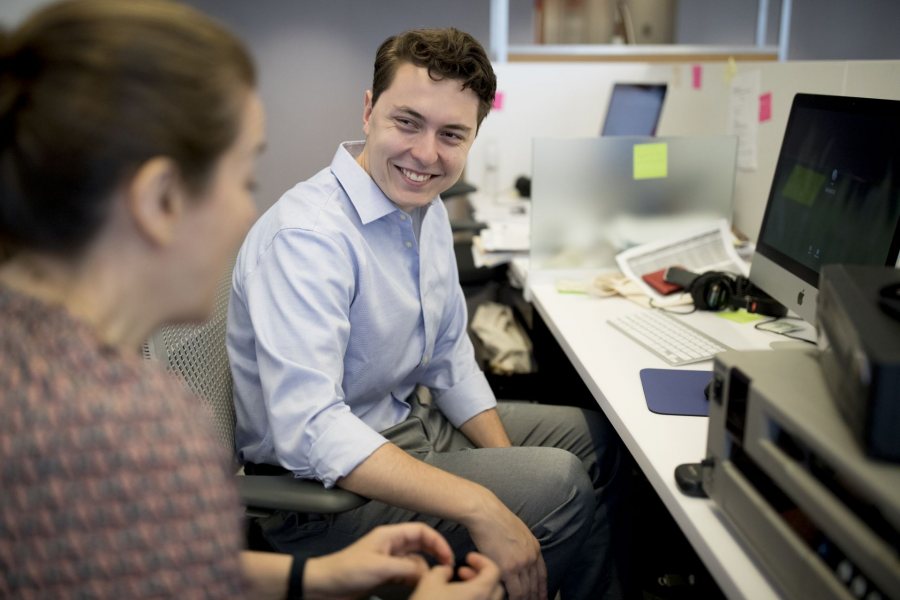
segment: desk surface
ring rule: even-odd
[[[725,594],[730,598],[774,599],[779,595],[735,538],[710,500],[687,497],[678,490],[674,480],[674,470],[680,463],[699,462],[706,454],[708,420],[704,417],[669,416],[651,413],[647,408],[639,376],[642,367],[672,368],[666,363],[607,324],[608,318],[646,309],[621,298],[600,299],[584,295],[562,294],[556,291],[553,273],[532,274],[529,288],[533,303],[654,488]],[[692,325],[738,350],[765,349],[772,342],[786,340],[781,336],[755,330],[752,324],[737,324],[712,313],[695,313],[685,317]],[[680,367],[686,369],[712,369],[712,360]]]

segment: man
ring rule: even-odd
[[[342,547],[378,523],[422,520],[442,532],[458,554],[475,547],[498,563],[510,598],[545,598],[561,587],[565,599],[620,594],[610,544],[611,483],[618,467],[617,439],[601,415],[575,409],[508,403],[499,406],[476,363],[466,331],[466,307],[458,281],[448,217],[439,195],[459,178],[480,124],[490,109],[497,82],[483,48],[469,34],[447,29],[412,31],[387,39],[377,51],[372,89],[365,93],[363,120],[366,141],[341,144],[330,167],[287,192],[253,227],[238,256],[230,305],[228,343],[235,383],[238,449],[250,472],[268,472],[275,466],[359,493],[373,500],[355,510],[332,517],[283,513],[260,522],[265,536],[278,550],[322,553]],[[418,387],[431,390],[431,402],[413,394]]]

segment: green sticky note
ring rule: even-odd
[[[635,180],[667,178],[667,143],[647,143],[633,145],[633,175]]]
[[[735,311],[724,311],[717,313],[717,316],[738,323],[747,323],[763,319],[764,317],[758,314],[749,313],[744,309],[740,309]]]

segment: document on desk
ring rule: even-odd
[[[472,250],[474,266],[479,267],[491,267],[510,262],[513,258],[527,254],[530,247],[530,223],[529,204],[518,197],[487,198],[474,193],[469,199],[474,211],[473,216],[475,220],[485,223],[486,227],[473,238]]]
[[[491,223],[478,234],[484,249],[489,252],[498,251],[517,252],[528,251],[530,246],[530,223],[526,220],[516,222],[497,222]]]
[[[727,220],[723,219],[712,225],[700,228],[688,234],[672,238],[650,242],[627,249],[616,256],[616,260],[621,272],[637,283],[647,295],[657,301],[663,301],[664,297],[644,282],[642,276],[646,274],[673,266],[680,266],[697,273],[713,270],[729,272],[746,276],[749,272],[749,267],[738,255],[732,242],[732,236]]]

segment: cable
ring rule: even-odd
[[[772,333],[786,337],[790,339],[805,342],[813,345],[817,345],[816,341],[797,336],[790,335],[790,332],[781,332],[762,328],[762,326],[784,320],[789,320],[804,321],[802,318],[790,316],[786,316],[782,317],[778,317],[774,318],[754,324],[754,329],[767,332]]]
[[[688,311],[679,311],[673,310],[660,306],[654,304],[654,299],[651,297],[649,297],[649,307],[664,312],[679,315],[686,315],[691,314],[697,311],[696,305],[694,306]]]

